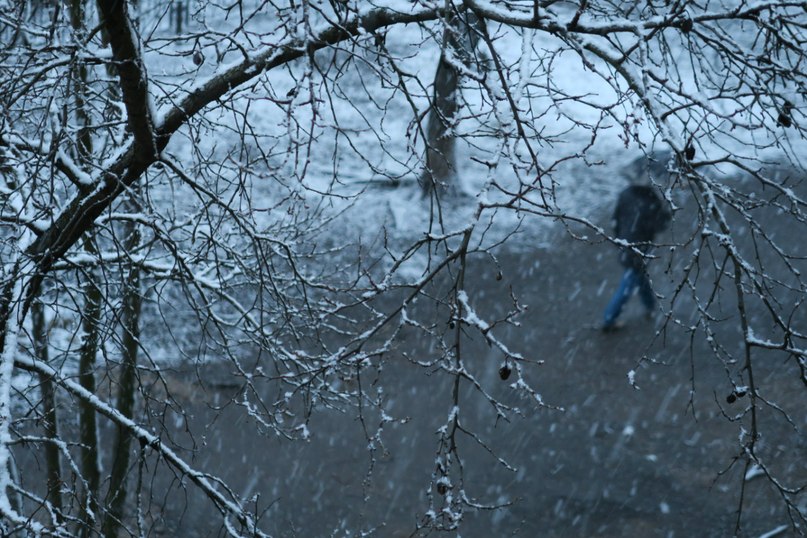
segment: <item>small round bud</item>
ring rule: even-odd
[[[198,66],[202,65],[204,61],[204,56],[200,50],[196,49],[193,53],[192,56],[192,60],[195,65]]]
[[[735,393],[732,392],[732,393],[728,395],[726,399],[727,403],[731,404],[735,402],[737,398],[735,394]]]

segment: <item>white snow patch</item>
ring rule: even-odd
[[[748,470],[745,475],[744,480],[749,481],[757,477],[765,474],[763,469],[759,465],[753,464]]]
[[[633,436],[635,432],[635,428],[631,425],[629,424],[624,427],[622,434],[624,436],[629,437]]]

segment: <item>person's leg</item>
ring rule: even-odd
[[[646,271],[641,271],[638,275],[638,280],[639,294],[642,302],[649,314],[655,310],[656,304],[656,298],[650,282],[649,277]]]
[[[618,288],[611,299],[604,312],[604,323],[603,328],[608,328],[613,327],[625,304],[628,300],[638,284],[637,279],[639,273],[635,270],[630,268],[625,270]]]

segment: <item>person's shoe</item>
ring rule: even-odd
[[[624,322],[619,321],[615,321],[610,323],[604,323],[601,327],[601,331],[605,333],[610,333],[615,332],[624,327]]]

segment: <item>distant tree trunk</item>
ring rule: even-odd
[[[79,436],[81,444],[80,466],[86,487],[82,504],[84,510],[82,536],[90,536],[98,517],[98,505],[97,498],[100,481],[99,445],[96,414],[94,408],[83,400],[79,400],[78,406],[79,426]],[[79,384],[93,394],[96,389],[95,370],[98,345],[102,298],[98,275],[91,269],[87,272],[83,286],[84,302],[84,310],[82,314],[82,340],[79,355]],[[78,62],[74,69],[75,82],[73,96],[75,100],[75,122],[78,127],[76,150],[78,161],[83,168],[88,168],[93,152],[93,144],[90,118],[87,110],[88,72],[87,66],[82,62]],[[73,0],[70,4],[70,21],[77,41],[81,41],[86,33],[85,28],[86,11],[85,0]],[[84,248],[89,252],[95,253],[92,236],[85,236]]]
[[[478,39],[476,28],[482,23],[471,12],[466,12],[461,17],[457,13],[448,20],[444,35],[443,49],[438,63],[433,86],[433,94],[431,106],[427,121],[426,136],[426,166],[421,177],[421,185],[427,194],[436,188],[445,189],[455,181],[456,169],[456,138],[452,131],[458,106],[458,99],[460,76],[456,62],[469,63]]]
[[[445,187],[451,183],[456,170],[455,148],[456,144],[455,137],[449,130],[457,108],[456,95],[459,77],[456,69],[441,55],[434,81],[434,92],[431,109],[427,121],[426,138],[426,167],[422,176],[422,186],[426,192],[430,192],[436,187]]]
[[[142,300],[140,290],[139,268],[133,263],[126,278],[124,288],[121,318],[123,331],[122,338],[122,369],[119,381],[117,404],[117,408],[124,416],[132,418],[137,384],[137,374],[136,370],[139,345],[139,325]],[[127,488],[126,481],[128,474],[132,436],[130,430],[117,425],[112,455],[112,464],[109,488],[106,499],[107,509],[102,532],[105,537],[114,538],[117,534],[125,513],[125,503],[127,496]],[[140,233],[138,225],[134,223],[128,223],[124,228],[125,237],[124,241],[126,251],[132,253],[140,243]]]
[[[87,110],[88,68],[84,62],[78,61],[75,67],[75,80],[73,96],[75,100],[76,123],[78,127],[77,138],[77,150],[80,161],[86,164],[92,154],[92,147],[91,122]],[[85,11],[84,0],[73,0],[70,9],[71,22],[77,41],[82,40],[85,33],[84,21],[85,17]]]
[[[85,496],[82,503],[85,509],[83,536],[89,536],[98,516],[98,508],[97,497],[100,480],[99,443],[95,410],[93,406],[83,400],[79,400],[78,407],[80,440],[82,447],[80,461],[81,470],[86,483]],[[79,384],[91,394],[96,392],[95,365],[98,346],[102,296],[97,277],[93,272],[88,272],[84,286],[85,305],[82,320],[82,329],[83,333],[79,361]],[[86,239],[87,250],[92,251],[89,239]]]
[[[183,31],[183,26],[185,15],[185,5],[182,0],[175,2],[175,8],[174,12],[175,18],[175,33],[180,35]]]
[[[63,507],[61,494],[62,480],[62,474],[59,448],[55,442],[59,439],[59,432],[54,383],[50,377],[40,373],[39,378],[43,409],[43,425],[45,432],[45,437],[53,442],[45,443],[44,447],[47,479],[47,492],[46,497],[56,515],[57,521],[63,521],[62,514]],[[49,363],[47,334],[43,304],[37,299],[32,303],[31,312],[34,353],[37,359],[44,363]]]

